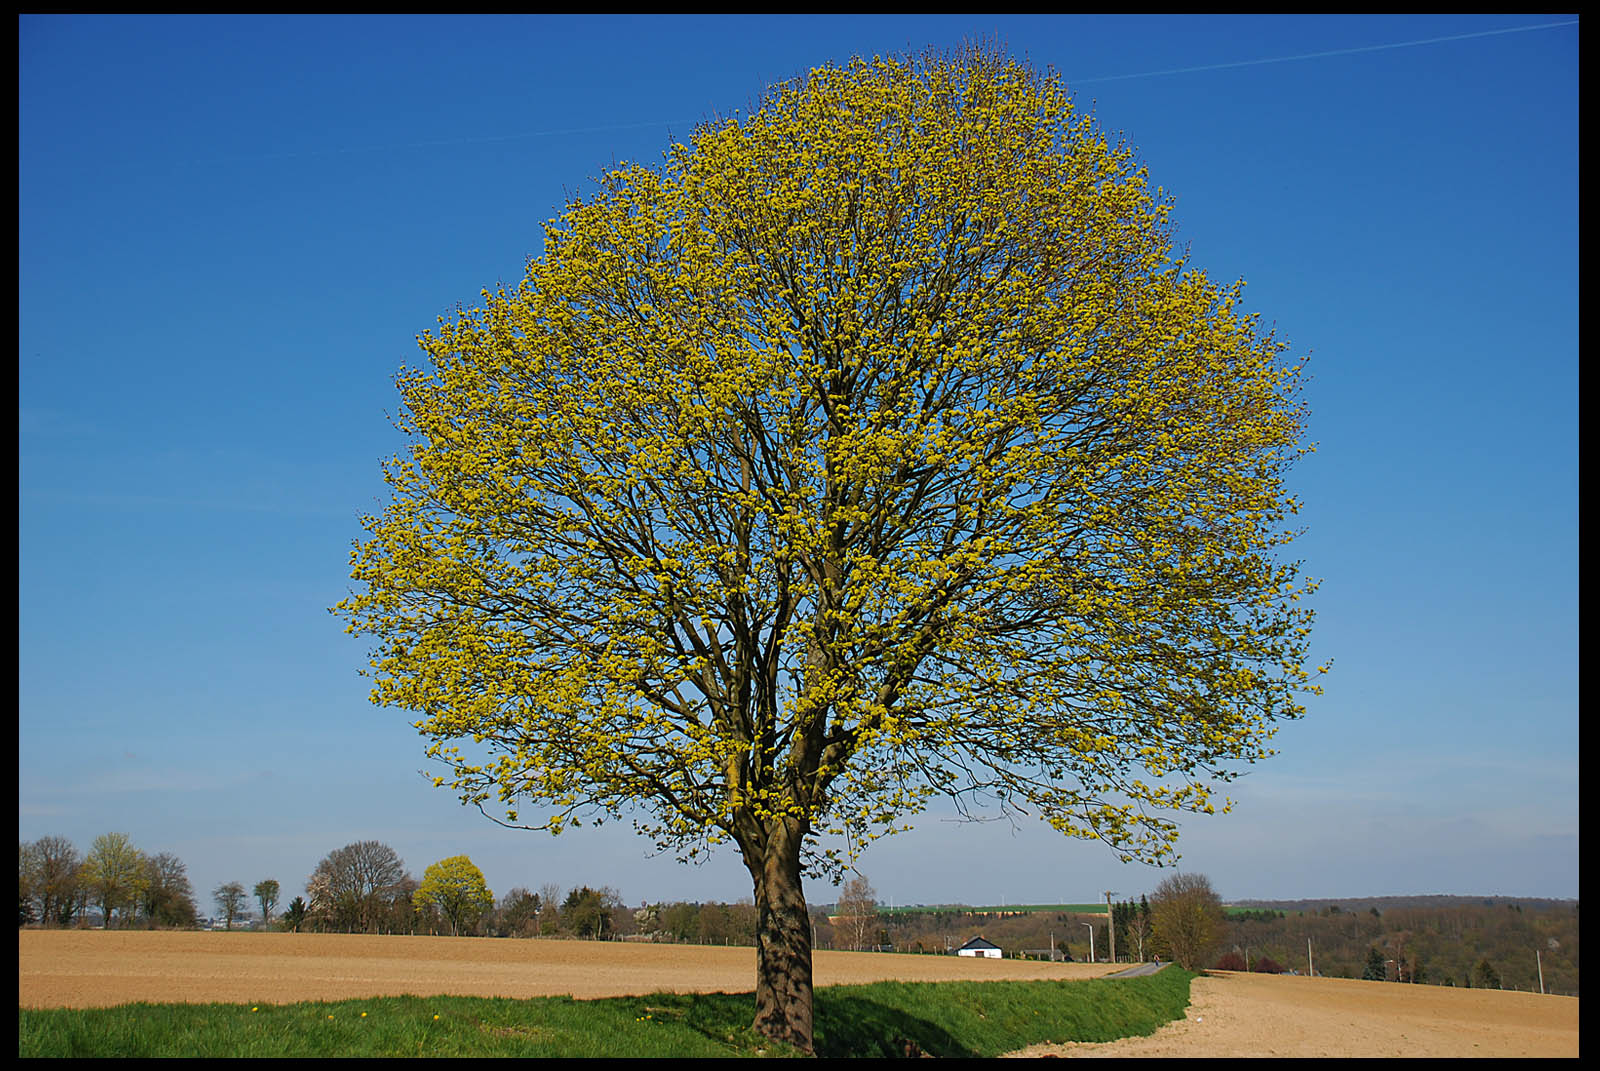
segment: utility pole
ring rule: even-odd
[[[1542,971],[1542,956],[1539,950],[1536,949],[1536,963],[1538,968],[1538,972],[1541,995],[1545,994],[1545,989]]]
[[[1314,968],[1312,958],[1312,940],[1308,936],[1307,943],[1308,967],[1308,976],[1314,976]]]
[[[1094,926],[1090,923],[1083,923],[1089,931],[1091,947],[1091,963],[1096,962],[1094,948]]]
[[[1107,906],[1108,928],[1110,948],[1110,961],[1116,963],[1115,931],[1115,922],[1111,899],[1113,892],[1107,890],[1105,894]]]

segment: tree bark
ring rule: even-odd
[[[813,1052],[813,981],[811,925],[801,883],[800,851],[804,834],[801,824],[791,820],[775,819],[760,855],[745,853],[746,866],[752,874],[757,912],[757,974],[755,1032],[769,1038],[787,1043],[807,1053]]]

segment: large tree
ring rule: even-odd
[[[643,832],[688,855],[731,840],[751,874],[759,920],[756,1029],[808,1049],[811,1039],[811,932],[800,875],[830,869],[937,796],[1041,815],[1066,835],[1101,839],[1125,858],[1169,858],[1177,829],[1163,811],[1212,811],[1214,785],[1263,755],[1278,720],[1297,716],[1309,622],[1298,568],[1276,557],[1295,507],[1282,478],[1302,447],[1297,365],[1240,305],[1240,284],[1219,287],[1172,250],[1168,208],[1128,146],[1109,140],[1056,80],[979,49],[945,59],[855,61],[776,87],[753,115],[704,125],[658,167],[622,166],[553,222],[519,286],[497,289],[420,339],[428,364],[397,377],[410,449],[385,468],[393,499],[353,554],[354,592],[338,608],[354,632],[375,638],[373,700],[412,711],[442,770],[435,779],[503,823],[559,831],[587,815],[630,815]]]

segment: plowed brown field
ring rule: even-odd
[[[592,998],[659,992],[748,992],[755,987],[754,949],[642,943],[321,934],[19,930],[19,1007],[93,1007],[136,1002],[284,1003],[388,995],[453,995],[521,998],[558,995]],[[944,981],[1097,977],[1110,966],[926,956],[819,951],[814,960],[817,985],[853,984],[884,980]]]
[[[751,949],[593,942],[237,933],[19,931],[19,1007],[90,1007],[134,1002],[282,1003],[400,994],[526,997],[567,994],[589,998],[666,991],[748,991],[753,987],[754,955]],[[1039,1047],[1018,1055],[1109,1056],[1578,1056],[1579,1002],[1576,998],[1330,979],[1217,973],[1195,980],[1187,1016],[1151,1036],[1110,1043]],[[912,981],[1091,978],[1112,970],[1106,966],[821,951],[816,955],[816,982],[824,986],[894,979]]]

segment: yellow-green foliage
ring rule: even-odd
[[[413,897],[414,902],[420,911],[432,906],[441,911],[457,934],[493,905],[494,898],[480,869],[464,854],[440,860],[428,867]]]
[[[552,223],[520,286],[496,290],[419,340],[429,362],[398,377],[412,449],[385,468],[393,499],[352,557],[356,592],[338,608],[355,632],[375,638],[373,700],[417,712],[442,784],[503,822],[559,830],[583,814],[648,813],[640,828],[686,853],[732,837],[749,851],[775,822],[807,834],[842,831],[854,847],[896,826],[938,792],[989,797],[1141,859],[1170,856],[1176,829],[1161,810],[1213,811],[1213,784],[1265,754],[1276,721],[1297,716],[1310,618],[1298,569],[1275,558],[1296,505],[1282,481],[1303,449],[1297,362],[1239,306],[1241,284],[1218,286],[1172,253],[1166,202],[1127,147],[1108,140],[1054,79],[975,50],[949,59],[859,61],[777,87],[753,116],[706,125],[656,167],[621,166]]]

